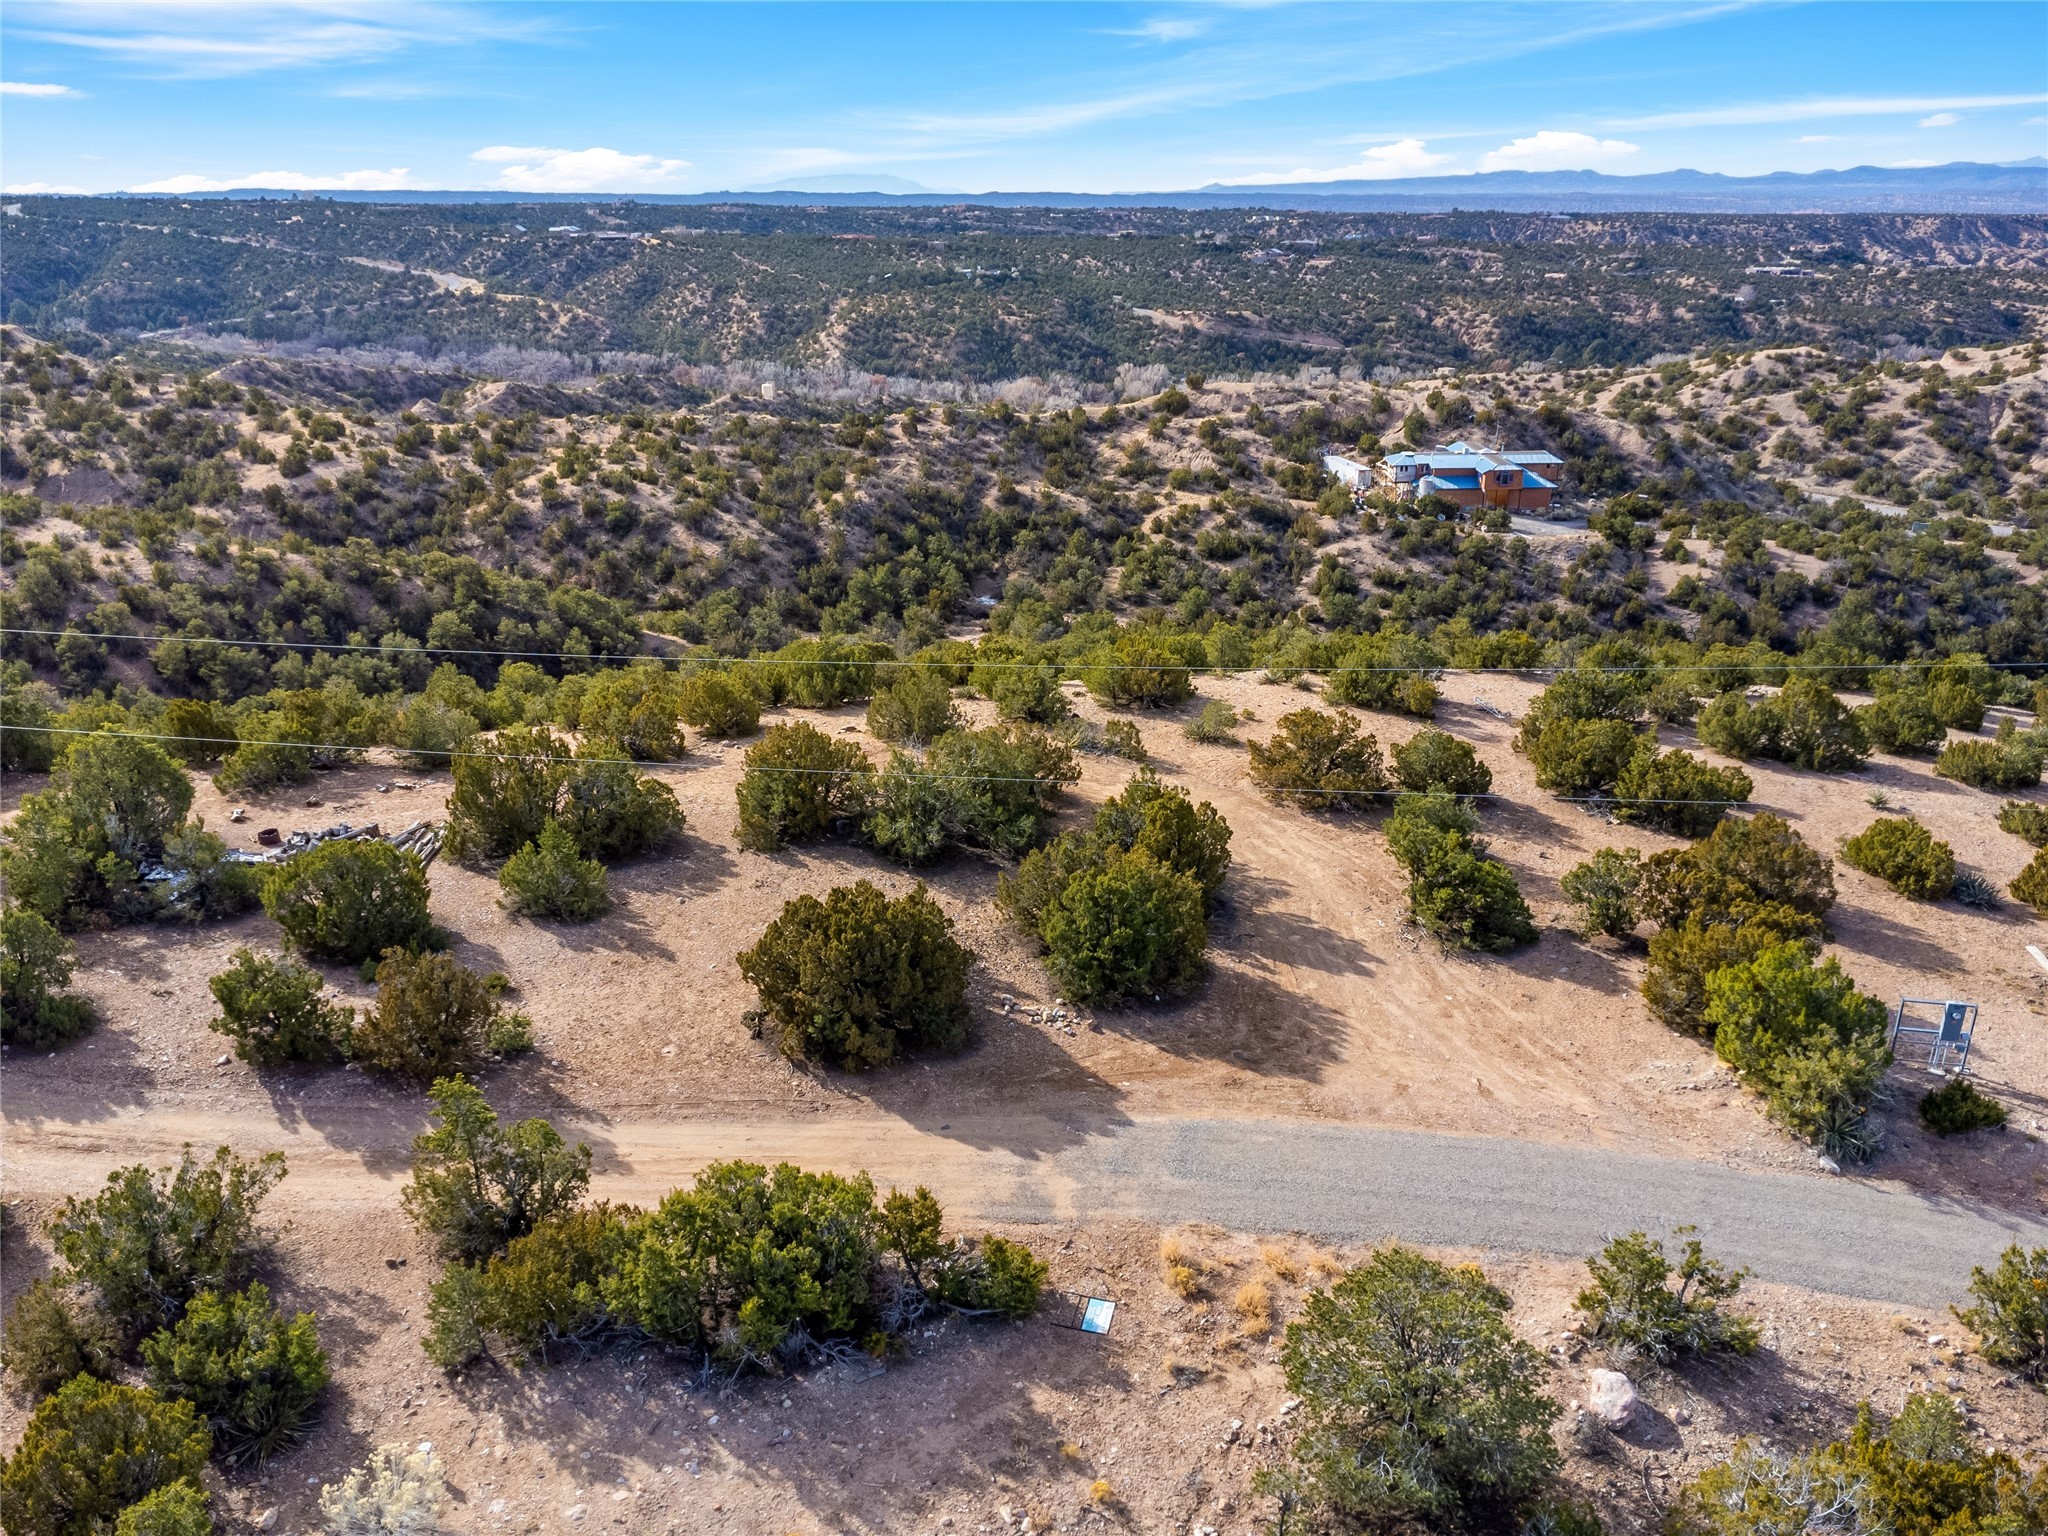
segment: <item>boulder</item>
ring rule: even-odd
[[[1610,1369],[1594,1368],[1589,1373],[1588,1407],[1609,1430],[1620,1430],[1632,1422],[1638,1410],[1639,1398],[1635,1387],[1625,1374]]]

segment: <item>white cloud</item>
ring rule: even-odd
[[[9,195],[84,195],[84,189],[76,186],[53,184],[41,182],[9,183],[0,190]]]
[[[117,0],[88,6],[56,0],[12,0],[10,21],[25,34],[41,41],[114,58],[158,76],[219,77],[284,68],[321,67],[379,59],[424,46],[442,48],[535,35],[546,27],[540,19],[423,0],[400,7],[369,0],[268,0],[261,5],[234,0]]]
[[[1543,130],[1533,135],[1515,140],[1485,155],[1480,163],[1483,171],[1510,170],[1534,171],[1588,169],[1636,154],[1639,146],[1621,140],[1601,139],[1575,131]]]
[[[1405,139],[1364,149],[1356,162],[1350,165],[1326,168],[1298,168],[1285,173],[1238,178],[1226,184],[1244,185],[1385,179],[1424,175],[1448,162],[1450,155],[1428,151],[1425,141],[1418,138]]]
[[[1110,30],[1109,35],[1138,37],[1157,42],[1179,41],[1201,36],[1210,30],[1209,19],[1193,16],[1154,17],[1134,28]]]
[[[1612,120],[1609,126],[1634,129],[1756,125],[1843,117],[1921,114],[1960,109],[1982,109],[2029,105],[2048,101],[2048,93],[1962,97],[1847,97],[1813,98],[1659,114],[1647,117]]]
[[[673,186],[677,177],[689,168],[690,162],[596,147],[580,150],[499,145],[486,147],[471,154],[472,160],[503,165],[497,176],[500,186],[510,190],[540,192],[614,192],[638,190],[661,190]]]
[[[1814,144],[1836,142],[1836,136],[1827,134],[1809,134],[1797,137],[1793,142],[1803,144]]]
[[[354,170],[322,176],[282,170],[260,170],[229,178],[215,178],[189,173],[135,186],[127,190],[143,193],[183,194],[249,189],[264,189],[306,191],[331,190],[395,190],[410,186],[408,168]]]
[[[66,97],[82,94],[63,84],[0,81],[0,95],[32,97]]]
[[[1918,126],[1922,128],[1942,128],[1956,125],[1963,119],[1957,114],[1950,111],[1941,111],[1920,119]]]

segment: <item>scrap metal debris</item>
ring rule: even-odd
[[[257,864],[278,864],[294,855],[327,842],[380,840],[416,855],[423,864],[430,864],[440,850],[444,836],[443,828],[435,822],[416,820],[397,833],[385,835],[377,823],[354,826],[345,822],[320,830],[297,830],[281,837],[276,828],[263,828],[257,835],[266,852],[232,851],[229,857],[237,862]]]

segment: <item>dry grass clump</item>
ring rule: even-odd
[[[1272,1330],[1272,1296],[1264,1281],[1252,1280],[1239,1287],[1233,1298],[1233,1309],[1244,1323],[1244,1334],[1249,1337],[1266,1337]]]
[[[1098,1477],[1090,1484],[1089,1495],[1091,1503],[1098,1507],[1105,1508],[1113,1506],[1116,1502],[1116,1493],[1113,1485],[1108,1479]]]
[[[1298,1281],[1301,1274],[1300,1266],[1290,1251],[1276,1244],[1261,1244],[1259,1252],[1262,1260],[1266,1266],[1277,1278],[1290,1283]]]
[[[1168,1287],[1184,1300],[1192,1300],[1201,1293],[1201,1271],[1208,1267],[1206,1261],[1174,1234],[1166,1234],[1160,1238],[1159,1251]]]

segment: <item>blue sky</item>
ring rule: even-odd
[[[534,191],[692,191],[783,186],[1102,191],[1176,189],[1222,182],[1382,178],[1506,168],[1647,172],[1683,166],[1732,173],[2023,158],[2048,152],[2048,5],[2013,3],[1739,3],[1058,5],[304,3],[300,4],[10,0],[0,19],[0,180],[8,191],[201,190],[220,187],[495,188]]]

